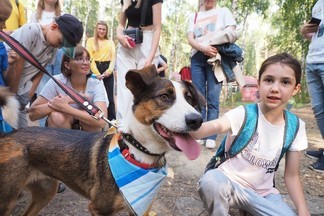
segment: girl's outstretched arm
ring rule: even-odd
[[[227,116],[225,115],[217,119],[211,121],[205,122],[202,125],[198,130],[190,133],[194,139],[199,139],[215,134],[222,134],[227,132],[230,130],[231,126],[230,122]]]

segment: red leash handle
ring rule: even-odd
[[[53,77],[53,75],[48,72],[32,54],[21,44],[14,38],[0,30],[0,38],[17,53],[23,58],[38,69],[43,72],[55,81],[55,83],[83,109],[96,119],[98,119],[102,118],[103,114],[102,110],[98,107],[91,103],[84,97],[78,93],[74,91],[71,87],[67,86],[58,80]],[[101,112],[99,116],[95,117],[98,112]]]

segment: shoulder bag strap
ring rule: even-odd
[[[140,27],[144,27],[145,25],[145,21],[147,9],[148,3],[149,0],[142,0],[143,2],[142,8],[141,15]]]
[[[194,23],[195,24],[196,24],[198,13],[199,12],[195,12]]]

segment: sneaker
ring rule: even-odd
[[[324,149],[322,148],[318,149],[320,150],[313,150],[305,151],[305,156],[306,156],[312,159],[317,160],[322,156],[324,155]]]
[[[318,161],[310,165],[310,169],[315,170],[313,171],[324,173],[324,155],[322,155]]]
[[[206,144],[205,144],[207,148],[208,148],[212,149],[216,147],[216,145],[215,140],[209,139],[207,139],[206,142]]]
[[[66,189],[66,187],[64,183],[60,182],[58,186],[57,193],[61,193],[65,191]]]
[[[199,139],[201,140],[196,140],[198,144],[203,145],[205,144],[205,140],[203,139]]]

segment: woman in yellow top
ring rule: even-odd
[[[12,11],[10,16],[6,21],[6,26],[4,29],[4,30],[7,34],[11,34],[12,32],[20,27],[26,23],[26,17],[25,8],[21,1],[22,0],[10,0],[12,7]],[[2,5],[3,4],[1,0],[1,7]]]
[[[115,61],[115,45],[113,41],[108,39],[108,25],[103,21],[98,21],[95,27],[94,33],[94,37],[88,39],[87,42],[86,47],[90,54],[92,62],[91,63],[91,71],[96,75],[98,79],[103,79],[106,90],[108,97],[109,102],[108,113],[108,119],[111,120],[116,119],[114,97],[113,91],[114,87],[114,78],[113,73]]]

